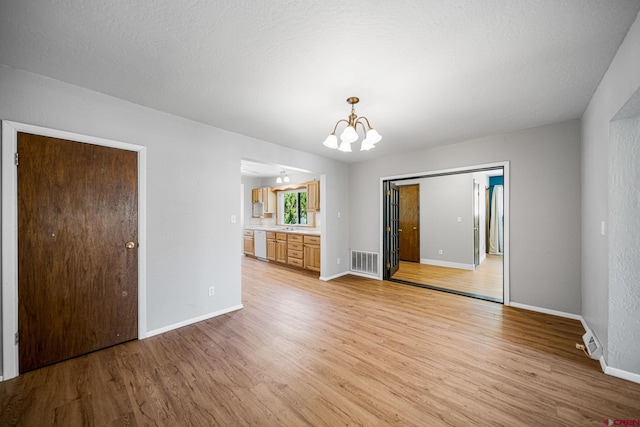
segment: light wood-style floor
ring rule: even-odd
[[[486,259],[474,270],[467,270],[436,266],[404,261],[400,262],[399,270],[393,275],[393,279],[432,286],[492,298],[503,302],[503,256],[499,255],[487,254]]]
[[[640,385],[602,374],[598,363],[574,348],[583,331],[579,322],[436,291],[394,283],[349,276],[323,283],[314,275],[244,257],[243,262],[243,309],[141,341],[134,341],[22,375],[0,384],[0,425],[50,426],[131,425],[184,426],[327,426],[350,425],[377,426],[503,425],[524,426],[601,426],[604,419],[636,419],[640,417]]]

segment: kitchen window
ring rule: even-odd
[[[306,189],[284,191],[278,192],[278,216],[279,224],[284,225],[305,225],[309,224],[308,220],[307,205],[307,193]]]

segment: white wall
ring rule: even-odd
[[[380,178],[483,164],[510,160],[510,233],[510,300],[515,302],[579,315],[581,309],[580,280],[580,129],[578,120],[574,120],[511,133],[472,140],[452,145],[365,162],[350,164],[350,208],[364,214],[352,216],[349,229],[351,249],[380,252]]]
[[[425,178],[421,179],[420,193],[421,245],[420,258],[426,260],[422,263],[436,263],[440,262],[462,264],[472,269],[473,261],[473,188],[472,173]],[[462,222],[457,222],[458,217],[462,217]],[[440,249],[443,253],[439,254]]]
[[[634,168],[638,168],[638,163],[626,164],[627,170],[617,170],[618,166],[610,156],[610,152],[621,140],[610,138],[610,123],[640,87],[640,20],[636,19],[594,94],[582,118],[582,211],[583,215],[582,232],[582,297],[583,317],[603,345],[605,358],[611,367],[629,370],[640,375],[640,368],[637,364],[638,356],[635,352],[635,364],[621,366],[624,360],[609,356],[627,354],[640,340],[640,329],[636,323],[632,325],[613,319],[618,317],[613,311],[623,310],[625,306],[612,305],[612,302],[623,301],[627,298],[623,289],[616,286],[610,287],[612,276],[617,275],[621,265],[611,263],[609,248],[618,244],[613,235],[601,234],[601,222],[605,222],[607,231],[612,230],[611,220],[621,221],[630,212],[623,213],[622,218],[613,214],[615,207],[609,205],[608,199],[616,196],[612,184],[621,175],[627,173],[632,177]],[[638,245],[636,240],[633,247],[637,250]],[[636,207],[633,216],[638,216]],[[631,185],[627,190],[635,188]]]
[[[612,122],[609,183],[609,201],[610,205],[609,224],[609,332],[608,365],[627,371],[640,374],[640,194],[640,102],[637,103],[637,110],[633,112],[635,117]],[[640,101],[640,90],[634,95]]]
[[[231,214],[240,215],[240,158],[258,158],[269,163],[290,165],[324,174],[324,196],[321,206],[332,212],[341,211],[341,219],[329,214],[323,225],[322,270],[327,277],[344,272],[347,266],[327,263],[325,258],[347,258],[348,193],[345,184],[349,171],[345,164],[233,133],[167,114],[65,83],[0,65],[0,119],[30,124],[140,145],[147,147],[147,324],[150,331],[167,327],[241,304],[241,257],[240,222],[230,224]],[[216,286],[215,298],[206,297],[208,286]]]

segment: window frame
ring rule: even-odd
[[[316,217],[313,217],[313,221],[309,221],[311,216],[307,209],[306,214],[306,223],[300,223],[300,194],[305,192],[307,199],[307,206],[308,204],[308,189],[305,185],[304,187],[294,188],[277,191],[277,225],[286,226],[312,227]],[[284,223],[285,215],[284,199],[286,194],[298,194],[297,199],[297,223],[291,224]]]

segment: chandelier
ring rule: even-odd
[[[332,133],[326,139],[322,145],[332,149],[337,149],[344,152],[351,152],[351,143],[358,140],[357,126],[361,125],[366,137],[362,142],[361,147],[361,151],[369,150],[375,147],[375,144],[381,140],[381,135],[374,129],[370,125],[369,120],[365,117],[359,117],[355,114],[354,105],[359,102],[359,98],[355,97],[349,97],[346,101],[351,104],[351,113],[348,120],[342,119],[337,122]],[[346,127],[340,135],[341,142],[338,146],[338,140],[336,136],[336,132],[338,125],[342,122],[348,123]]]
[[[277,177],[276,182],[277,183],[279,184],[284,182],[285,183],[291,182],[290,181],[290,179],[287,174],[286,171],[281,171],[280,174],[281,175]]]

